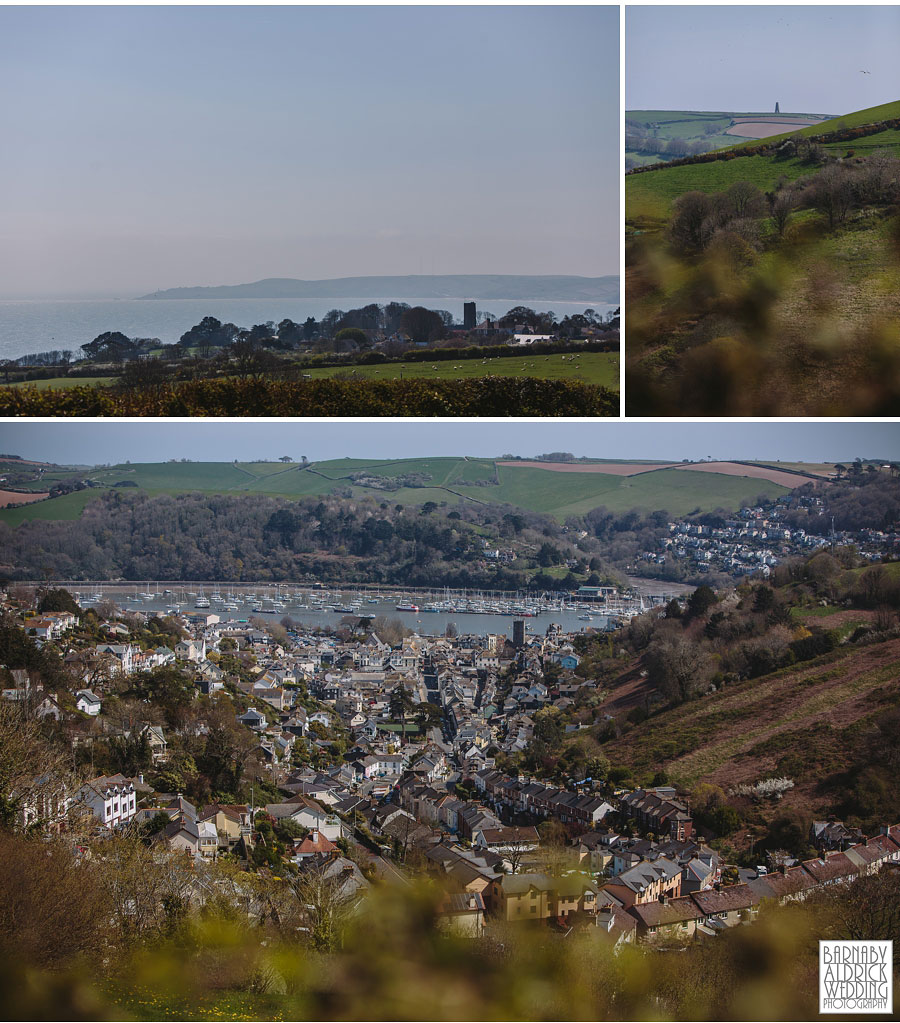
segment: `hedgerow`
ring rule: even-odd
[[[85,387],[39,390],[30,387],[0,389],[0,416],[274,416],[453,416],[618,416],[619,396],[606,388],[576,381],[490,376],[467,380],[404,380],[366,381],[329,379],[296,381],[223,379],[178,383],[151,390],[115,391],[107,388]]]

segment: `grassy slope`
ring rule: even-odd
[[[671,514],[685,514],[698,509],[732,508],[763,493],[776,496],[786,490],[764,480],[713,473],[693,473],[683,470],[660,470],[630,477],[593,473],[563,473],[527,467],[496,466],[492,460],[442,457],[380,462],[352,459],[313,463],[311,469],[301,469],[297,464],[172,462],[123,465],[93,470],[89,476],[108,487],[120,481],[132,481],[149,494],[175,494],[189,492],[235,494],[248,493],[292,497],[312,496],[350,487],[355,497],[368,496],[400,504],[421,504],[429,500],[453,503],[462,500],[505,503],[560,517],[604,506],[614,511],[667,509]],[[14,526],[34,518],[56,519],[77,517],[86,502],[104,492],[98,488],[9,510],[0,509],[0,520]],[[382,491],[353,485],[347,477],[363,469],[368,475],[390,477],[416,472],[431,475],[430,487]],[[500,485],[475,487],[461,484],[462,480],[494,479],[495,470]],[[126,495],[133,488],[121,488]]]
[[[709,193],[722,190],[740,179],[750,181],[763,190],[771,190],[781,178],[792,180],[815,170],[797,160],[777,160],[773,157],[753,156],[734,160],[667,168],[659,171],[626,176],[626,217],[628,222],[643,227],[657,226],[670,215],[672,201],[684,192],[697,190]],[[900,116],[900,101],[856,112],[802,130],[772,137],[771,141],[796,135],[815,135]],[[889,149],[900,153],[900,132],[892,130],[863,138],[848,145],[861,155],[881,149]],[[826,148],[837,153],[844,153],[848,147],[847,143],[838,143]],[[749,140],[733,147],[738,150],[744,147],[758,144],[758,140]]]
[[[643,227],[658,226],[669,217],[673,201],[685,192],[698,191],[709,193],[721,191],[738,181],[750,181],[764,191],[771,190],[781,178],[792,180],[811,172],[811,168],[798,159],[778,160],[760,155],[732,160],[685,165],[625,177],[626,221]]]
[[[38,519],[59,520],[73,520],[79,517],[87,503],[98,498],[104,491],[100,489],[88,489],[48,500],[25,505],[10,509],[0,509],[0,521],[14,528],[24,522]]]

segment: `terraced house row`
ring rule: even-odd
[[[861,876],[872,874],[885,867],[900,869],[900,824],[882,828],[879,834],[844,850],[824,853],[820,858],[805,861],[793,867],[782,866],[777,870],[741,884],[697,891],[673,899],[663,895],[656,901],[637,903],[626,910],[637,920],[638,937],[647,940],[663,940],[708,935],[753,919],[761,904],[766,901],[781,903],[804,900],[811,892],[823,887],[846,884]]]

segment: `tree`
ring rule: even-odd
[[[119,772],[127,776],[134,776],[148,767],[152,764],[152,753],[150,742],[149,729],[145,727],[139,730],[135,729],[126,735],[112,737],[110,741],[110,752]]]
[[[757,217],[761,216],[764,210],[764,196],[758,187],[747,181],[736,181],[723,192],[723,198],[729,219],[740,219]]]
[[[714,591],[708,586],[702,585],[693,592],[688,599],[687,606],[687,618],[691,620],[701,617],[706,614],[709,609],[717,603],[717,598]]]
[[[121,332],[115,331],[101,333],[92,341],[80,347],[87,358],[98,361],[105,360],[116,362],[121,362],[125,357],[134,352],[137,346],[134,342]]]
[[[815,177],[809,193],[810,197],[809,202],[817,210],[827,216],[830,229],[834,229],[837,224],[843,223],[855,204],[855,192],[851,173],[841,164],[831,164],[822,169]]]
[[[307,866],[298,874],[291,878],[289,884],[297,902],[308,940],[317,951],[331,952],[339,947],[342,933],[348,922],[354,900],[346,894],[342,873],[329,870],[329,865],[316,862]]]
[[[534,849],[534,841],[528,834],[532,829],[524,830],[517,826],[510,837],[506,839],[503,854],[510,867],[510,874],[517,874],[527,853]]]
[[[200,323],[191,328],[180,337],[179,344],[185,348],[197,348],[205,355],[211,347],[225,347],[237,339],[239,332],[238,328],[233,324],[229,323],[224,324],[216,318],[211,316],[205,316]]]
[[[687,252],[701,251],[705,243],[704,226],[713,211],[713,200],[706,192],[692,191],[677,197],[673,204],[673,213],[669,229],[672,242],[678,248]]]
[[[401,682],[391,691],[389,699],[389,712],[393,720],[399,720],[401,727],[401,733],[405,732],[405,721],[407,712],[411,711],[415,705],[410,694],[403,683]]]
[[[796,202],[794,192],[789,189],[781,189],[770,198],[770,209],[772,218],[778,232],[779,236],[783,237],[790,217],[794,210]]]
[[[334,338],[336,342],[352,342],[362,347],[367,347],[370,342],[365,330],[357,327],[344,327],[336,332]]]
[[[68,612],[75,615],[81,615],[81,609],[69,591],[62,588],[39,591],[38,611],[42,613],[49,612]]]
[[[650,682],[674,703],[679,703],[691,698],[701,691],[709,678],[710,670],[709,656],[699,645],[680,636],[654,641],[648,650],[646,657]]]
[[[28,712],[29,708],[24,703],[13,703],[3,700],[0,704],[0,827],[11,830],[28,829],[51,829],[63,823],[66,816],[65,793],[75,785],[71,776],[71,759],[67,750],[50,739],[42,723]]]
[[[280,456],[279,461],[285,463],[289,463],[293,460],[291,456],[284,455],[286,456]]]
[[[400,330],[407,335],[416,343],[429,343],[442,338],[445,334],[445,325],[438,313],[421,306],[415,306],[403,312],[400,322]]]

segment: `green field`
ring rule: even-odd
[[[539,355],[508,357],[489,359],[471,359],[454,361],[397,363],[347,368],[331,367],[309,371],[309,375],[315,379],[350,373],[363,379],[386,380],[416,378],[439,379],[463,379],[487,376],[534,377],[553,380],[578,380],[616,390],[619,386],[619,353],[586,352],[563,355]]]
[[[486,376],[527,377],[550,380],[576,380],[605,387],[614,391],[619,390],[619,353],[577,352],[563,355],[529,355],[484,359],[470,359],[393,363],[379,365],[337,366],[304,370],[304,374],[315,380],[350,374],[355,378],[369,380],[429,379],[440,380],[481,378]],[[13,388],[32,388],[36,390],[67,390],[77,386],[109,386],[117,383],[117,377],[57,377],[43,380],[24,381],[7,385]]]
[[[772,190],[781,179],[794,180],[814,170],[798,159],[777,160],[771,157],[757,155],[733,160],[691,164],[625,176],[626,222],[630,227],[645,230],[660,226],[670,217],[672,204],[677,197],[689,191],[718,192],[739,181],[749,181],[764,191]]]
[[[131,482],[150,495],[187,493],[254,494],[294,498],[322,495],[349,488],[355,498],[371,497],[397,504],[421,505],[427,501],[444,502],[504,503],[562,518],[603,506],[616,513],[636,508],[648,511],[664,509],[676,516],[700,509],[733,508],[762,494],[774,496],[787,492],[783,487],[758,479],[714,473],[662,469],[628,477],[594,472],[559,472],[527,466],[497,465],[492,459],[443,457],[386,461],[343,459],[308,464],[171,462],[121,465],[87,471],[86,475],[103,486],[0,512],[0,520],[12,526],[34,519],[64,519],[77,517],[87,503],[121,481]],[[349,477],[360,470],[370,476],[390,478],[419,472],[431,476],[426,486],[384,490],[353,484]],[[465,481],[496,480],[499,485],[467,486]],[[126,497],[134,488],[121,486],[120,491]],[[55,470],[54,477],[65,478],[65,470]]]
[[[24,522],[43,519],[53,521],[62,520],[73,520],[78,518],[87,504],[100,497],[104,490],[96,487],[49,499],[8,509],[0,509],[0,521],[14,528]]]
[[[38,390],[57,389],[66,389],[78,386],[91,386],[95,385],[106,386],[116,382],[118,378],[105,376],[89,377],[73,377],[58,377],[39,380],[22,381],[10,384],[9,387],[32,387]]]

